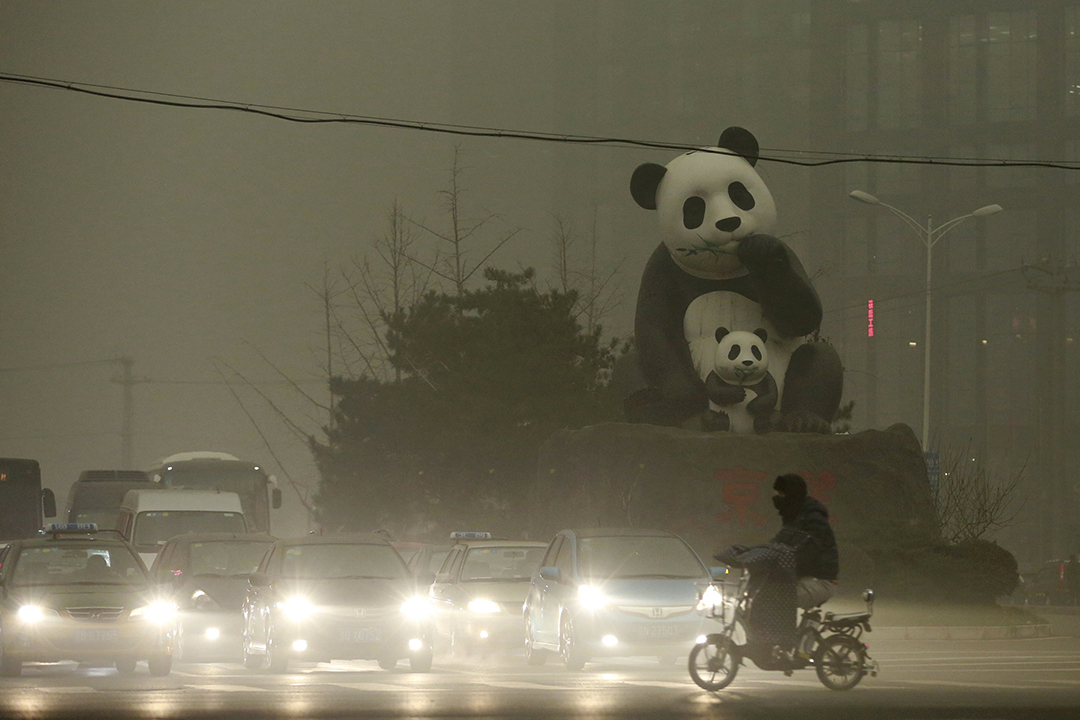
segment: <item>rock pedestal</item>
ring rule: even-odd
[[[863,549],[908,541],[933,541],[938,533],[921,446],[909,427],[897,424],[886,431],[869,430],[852,435],[772,433],[764,435],[709,433],[640,424],[611,423],[555,433],[540,450],[537,481],[529,497],[529,537],[548,539],[560,529],[580,527],[636,527],[668,530],[684,537],[708,561],[713,551],[734,543],[751,544],[769,539],[779,528],[781,522],[771,502],[773,481],[777,475],[795,471],[807,479],[809,493],[827,505],[841,551],[841,577],[858,583],[869,570]]]

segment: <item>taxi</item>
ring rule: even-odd
[[[436,631],[456,655],[520,646],[523,633],[522,607],[530,588],[530,580],[544,554],[547,543],[492,538],[488,532],[456,532],[451,534],[453,545],[429,590],[429,596],[432,600]]]
[[[52,524],[35,538],[12,541],[0,550],[0,675],[20,676],[24,662],[51,662],[63,660],[112,662],[121,674],[133,673],[139,660],[147,660],[151,675],[166,676],[171,669],[176,608],[171,602],[157,598],[145,567],[129,544],[113,534],[99,533],[95,524]]]

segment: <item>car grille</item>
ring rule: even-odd
[[[660,620],[667,619],[684,615],[695,609],[693,605],[685,606],[616,606],[617,610],[624,613],[656,620]]]
[[[123,612],[124,607],[80,607],[78,608],[68,608],[67,612],[72,619],[92,621],[114,621],[118,619]]]

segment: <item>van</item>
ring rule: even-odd
[[[158,487],[152,483],[146,472],[135,470],[88,470],[80,473],[79,477],[69,490],[63,517],[66,523],[95,523],[99,530],[115,529],[122,501],[129,490],[142,488],[151,489]]]
[[[136,550],[148,568],[152,566],[157,554],[170,538],[181,534],[214,532],[243,533],[249,532],[238,493],[181,489],[161,490],[145,490],[135,489],[127,492],[122,503],[117,523],[117,530]]]

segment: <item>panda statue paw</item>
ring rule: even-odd
[[[707,432],[722,432],[730,430],[730,418],[724,411],[708,410],[702,416],[702,429]]]
[[[765,267],[783,260],[787,256],[783,243],[777,238],[770,235],[757,234],[745,237],[739,243],[736,253],[741,263],[751,270]]]
[[[782,418],[779,412],[774,411],[772,412],[759,415],[754,417],[753,424],[755,434],[766,434],[781,426]]]

